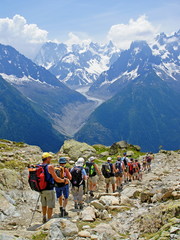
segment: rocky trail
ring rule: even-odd
[[[93,198],[89,196],[85,195],[85,205],[82,211],[74,210],[74,206],[71,193],[69,200],[67,209],[69,214],[68,218],[60,218],[58,202],[56,202],[53,218],[45,224],[42,224],[42,218],[40,201],[38,202],[37,209],[34,215],[31,226],[29,226],[38,198],[38,193],[30,190],[27,181],[28,171],[22,167],[21,171],[17,171],[14,165],[14,169],[2,168],[0,170],[0,234],[0,239],[5,240],[17,239],[22,240],[31,239],[40,240],[44,239],[53,240],[58,240],[62,239],[69,240],[81,240],[85,239],[104,240],[118,239],[129,240],[144,240],[148,239],[155,240],[171,240],[180,239],[180,167],[179,163],[180,157],[180,152],[168,151],[161,150],[154,158],[151,171],[144,173],[142,181],[134,181],[123,186],[123,191],[114,193],[104,193],[105,187],[104,180],[100,178],[97,192]],[[1,164],[5,164],[8,158],[8,162],[16,156],[17,161],[29,161],[29,155],[33,156],[30,161],[36,161],[42,152],[38,147],[30,146],[26,145],[23,149],[19,150],[19,146],[12,152],[8,151],[1,153]],[[138,158],[142,160],[143,156]]]

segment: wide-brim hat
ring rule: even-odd
[[[79,158],[75,164],[75,166],[81,166],[81,168],[84,164],[84,158]]]
[[[52,159],[52,155],[48,152],[44,152],[42,155],[42,159],[47,159],[45,158],[51,157]]]
[[[65,164],[67,161],[65,157],[60,157],[59,162],[59,164]]]

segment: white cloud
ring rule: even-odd
[[[154,38],[157,33],[157,30],[159,29],[156,28],[148,21],[146,16],[144,15],[142,16],[141,16],[136,20],[130,19],[128,24],[121,24],[113,25],[110,29],[107,36],[108,40],[112,40],[116,46],[122,49],[128,49],[132,41],[139,40],[146,40],[147,42],[151,42]]]
[[[80,37],[75,34],[71,32],[69,34],[68,32],[68,37],[69,37],[67,41],[65,43],[70,46],[74,44],[78,44],[83,45],[89,44],[91,41],[91,39],[85,39],[82,37]]]
[[[0,43],[7,45],[10,45],[26,56],[30,58],[33,58],[42,44],[47,41],[47,36],[48,32],[44,30],[42,30],[35,24],[27,24],[27,23],[26,19],[22,16],[18,15],[15,15],[12,19],[8,18],[0,18]]]

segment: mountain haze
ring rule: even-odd
[[[0,73],[4,79],[10,83],[22,93],[26,97],[37,105],[38,107],[51,122],[54,128],[64,135],[71,135],[71,132],[77,130],[77,125],[73,118],[76,117],[76,108],[78,112],[79,107],[81,110],[91,108],[92,103],[87,100],[84,96],[77,92],[69,88],[61,82],[51,73],[43,67],[37,65],[10,46],[6,46],[1,44],[0,47]],[[69,121],[68,115],[71,116],[70,120],[74,123],[70,129],[65,126]],[[81,119],[76,123],[82,124],[87,115],[81,117]]]
[[[0,76],[0,138],[4,138],[10,140],[16,141],[25,142],[29,144],[36,144],[46,151],[58,151],[64,140],[64,136],[55,131],[48,120],[39,114],[31,104],[29,100],[24,97],[20,92],[7,82]]]
[[[143,151],[158,151],[160,144],[166,149],[180,149],[180,141],[179,137],[180,131],[180,96],[156,75],[153,70],[143,77],[139,77],[133,82],[131,82],[120,91],[116,95],[96,109],[94,113],[90,117],[88,121],[85,125],[76,135],[76,140],[84,141],[93,144],[101,143],[103,144],[110,145],[114,142],[121,140],[125,140],[141,146]]]

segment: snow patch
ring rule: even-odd
[[[179,66],[172,62],[173,63],[165,63],[158,65],[154,65],[153,67],[156,72],[157,75],[164,80],[165,80],[164,74],[165,75],[167,75],[176,81],[179,79],[175,78],[177,77],[175,76],[180,74],[180,66]]]
[[[40,81],[39,79],[35,79],[30,76],[24,76],[21,78],[19,78],[14,75],[9,75],[2,73],[0,73],[0,74],[4,80],[5,79],[8,82],[12,84],[19,85],[20,85],[30,82],[38,82],[40,84],[45,84],[49,86],[53,87],[53,86],[45,82]]]
[[[69,55],[64,57],[62,60],[62,61],[66,63],[71,63],[69,64],[74,63],[75,65],[79,65],[79,57],[74,55],[75,54],[69,54]]]

